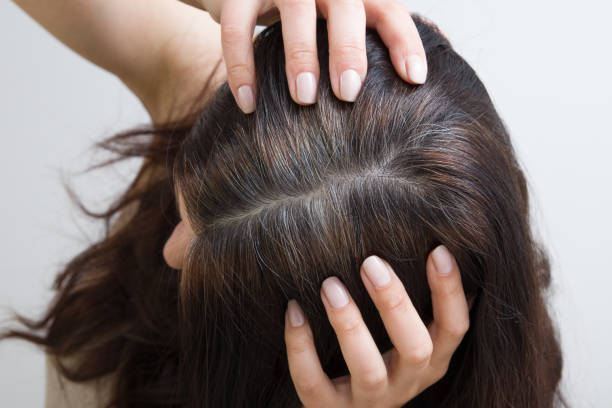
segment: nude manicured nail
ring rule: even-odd
[[[452,256],[446,247],[441,245],[434,249],[432,254],[433,260],[434,265],[438,273],[442,275],[447,275],[451,273],[453,269],[453,261]]]
[[[355,70],[350,69],[343,72],[340,77],[340,95],[343,100],[352,102],[355,101],[360,90],[361,86],[361,79],[359,75]]]
[[[238,90],[238,102],[240,107],[244,113],[252,113],[255,109],[255,105],[253,92],[251,86],[243,85]]]
[[[329,302],[333,308],[341,308],[347,305],[349,301],[348,294],[344,286],[337,277],[330,277],[323,282],[322,286],[323,292],[326,298]]]
[[[366,275],[373,285],[378,288],[386,286],[391,280],[391,276],[387,267],[379,257],[375,256],[369,256],[363,263],[363,265]]]
[[[288,303],[287,309],[289,322],[292,327],[298,327],[304,324],[305,318],[302,310],[297,301],[292,299]]]
[[[409,78],[412,81],[419,84],[423,84],[425,82],[427,74],[427,67],[421,56],[417,55],[411,55],[406,58],[406,71]]]
[[[310,72],[303,72],[298,74],[296,78],[297,98],[301,103],[314,103],[316,99],[316,82],[314,74]]]

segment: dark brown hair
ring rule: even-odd
[[[333,331],[328,323],[319,295],[320,284],[327,276],[337,275],[348,288],[382,352],[392,345],[359,277],[359,266],[368,255],[377,254],[393,265],[425,323],[433,318],[425,271],[426,256],[436,245],[445,244],[457,259],[467,295],[476,298],[470,314],[471,327],[453,357],[445,377],[408,403],[407,407],[547,407],[563,403],[558,390],[563,361],[544,295],[551,279],[546,255],[533,239],[529,221],[528,189],[506,130],[479,78],[435,27],[414,16],[426,50],[429,70],[427,82],[419,87],[407,84],[394,72],[387,49],[375,31],[367,29],[368,74],[356,102],[347,104],[333,96],[329,81],[326,21],[318,20],[317,37],[321,72],[317,104],[302,107],[292,102],[287,86],[280,22],[269,27],[256,38],[257,110],[246,116],[238,108],[225,82],[195,120],[147,132],[127,132],[101,144],[124,157],[144,155],[146,162],[131,188],[106,212],[94,215],[108,222],[126,206],[138,204],[131,221],[73,259],[56,281],[57,297],[41,321],[22,320],[32,331],[9,333],[43,345],[55,356],[84,355],[84,364],[64,368],[64,375],[78,382],[115,371],[118,381],[114,393],[116,406],[290,407],[300,405],[288,372],[283,336],[284,310],[289,298],[297,299],[311,322],[319,355],[325,371],[332,377],[348,373]],[[172,271],[163,261],[162,248],[178,218],[174,194],[180,189],[194,233],[182,272]],[[142,140],[141,134],[155,134],[155,138]]]

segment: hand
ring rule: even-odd
[[[319,14],[327,20],[330,54],[330,78],[334,95],[345,101],[355,101],[367,71],[367,61],[365,43],[365,27],[375,28],[390,51],[392,63],[400,77],[412,84],[424,83],[427,71],[426,58],[422,43],[415,25],[407,9],[396,0],[191,0],[200,5],[221,25],[223,53],[228,75],[228,83],[238,104],[245,113],[254,112],[256,97],[254,63],[252,41],[255,24],[271,23],[281,18],[286,60],[286,70],[290,93],[295,103],[308,106],[316,101],[319,70],[316,43],[316,20]]]
[[[403,405],[445,375],[452,355],[460,343],[469,326],[469,308],[462,286],[460,274],[455,260],[445,247],[439,246],[429,255],[426,266],[427,278],[431,291],[434,319],[427,328],[413,306],[401,282],[388,263],[375,256],[368,257],[362,264],[361,277],[381,316],[394,348],[381,355],[355,304],[338,278],[330,277],[323,282],[321,294],[330,322],[336,333],[350,375],[332,380],[323,371],[314,346],[313,334],[301,309],[294,299],[289,302],[286,316],[285,331],[289,368],[297,393],[305,407],[395,407]]]

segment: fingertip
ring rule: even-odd
[[[456,264],[453,256],[447,248],[447,247],[443,245],[438,245],[431,253],[432,265],[435,272],[439,276],[447,276],[451,274],[455,269]]]
[[[397,2],[392,2],[392,6],[377,2],[369,2],[369,14],[373,16],[370,25],[376,28],[383,41],[389,50],[394,67],[399,76],[405,81],[414,85],[420,85],[426,82],[428,69],[426,54],[420,34],[415,24],[411,14],[405,6]]]
[[[296,89],[294,101],[299,104],[305,105],[309,105],[315,103],[317,98],[317,94],[318,82],[314,74],[311,72],[304,71],[306,72],[300,72],[296,77],[295,83],[296,83],[295,89]]]
[[[238,88],[236,93],[237,95],[237,102],[241,110],[246,114],[254,112],[255,108],[255,95],[253,87],[249,85],[243,85]]]
[[[462,277],[457,263],[455,258],[445,245],[440,245],[431,251],[427,264],[427,279],[434,298],[439,297],[442,299],[459,299],[462,304],[467,302],[463,288]]]
[[[394,272],[389,264],[381,258],[375,255],[370,255],[362,262],[362,279],[366,285],[368,283],[377,289],[382,289],[390,286],[393,278]]]
[[[405,67],[408,79],[412,83],[417,85],[424,84],[426,80],[428,70],[427,65],[426,59],[422,56],[418,54],[413,54],[406,57],[405,62]]]
[[[332,276],[325,279],[322,284],[320,289],[321,297],[326,307],[330,307],[333,311],[345,308],[350,302],[350,296],[344,284],[336,276]]]
[[[288,325],[293,328],[297,328],[303,326],[306,322],[306,320],[303,311],[295,299],[290,299],[287,305],[286,314]]]
[[[362,86],[363,81],[361,76],[356,70],[352,69],[346,69],[340,74],[339,81],[339,91],[337,96],[341,99],[347,102],[354,102],[357,98]]]

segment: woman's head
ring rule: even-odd
[[[179,332],[184,393],[207,406],[289,406],[297,402],[287,367],[283,341],[284,312],[288,300],[295,297],[309,318],[322,364],[330,376],[345,374],[346,367],[319,297],[320,284],[327,276],[337,276],[346,284],[381,350],[391,346],[383,326],[359,278],[359,266],[367,256],[375,254],[387,260],[398,274],[425,323],[431,322],[432,314],[425,270],[427,255],[436,245],[445,244],[457,259],[467,296],[475,298],[469,331],[453,359],[446,377],[413,401],[413,405],[456,406],[546,406],[552,403],[560,374],[561,358],[542,293],[549,281],[547,261],[531,238],[526,184],[504,126],[478,76],[435,28],[415,18],[428,58],[428,80],[423,86],[410,86],[395,74],[386,48],[373,29],[367,32],[368,74],[355,103],[338,101],[329,87],[326,21],[318,20],[317,37],[321,72],[317,104],[303,107],[292,102],[286,81],[280,22],[261,32],[255,43],[258,97],[256,112],[245,116],[236,105],[226,83],[218,90],[181,145],[173,161],[172,183],[181,201],[181,223],[163,249],[167,264],[181,270],[179,288]]]
[[[41,319],[18,318],[26,329],[0,332],[0,338],[17,337],[42,345],[49,354],[60,357],[60,370],[69,380],[83,382],[112,373],[116,378],[109,405],[118,407],[239,406],[291,407],[300,405],[289,375],[283,338],[284,312],[288,299],[296,298],[308,317],[323,367],[331,377],[346,374],[346,367],[318,293],[322,280],[333,275],[345,282],[381,351],[391,346],[381,320],[359,279],[359,266],[368,255],[378,255],[389,262],[404,284],[421,318],[427,323],[433,318],[425,272],[426,255],[439,243],[447,246],[458,261],[466,294],[473,299],[469,331],[454,354],[445,377],[415,398],[407,406],[482,407],[549,407],[556,399],[562,359],[544,297],[550,270],[545,256],[531,238],[527,187],[504,126],[478,77],[437,29],[414,17],[427,54],[429,77],[424,85],[411,86],[398,77],[391,64],[387,50],[374,30],[367,31],[368,74],[355,103],[340,102],[330,91],[325,20],[318,21],[317,38],[321,73],[317,104],[303,107],[292,102],[287,88],[280,22],[261,32],[255,43],[258,96],[256,112],[246,116],[238,108],[226,83],[219,89],[202,113],[165,126],[127,131],[102,141],[98,145],[119,155],[96,168],[128,157],[147,157],[133,183],[107,210],[96,214],[79,203],[87,215],[105,220],[106,235],[73,258],[55,280],[56,296]]]

